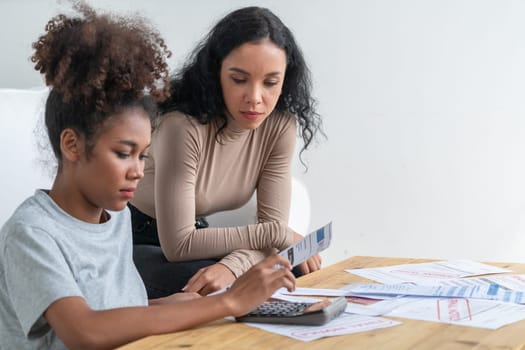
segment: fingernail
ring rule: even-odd
[[[181,290],[181,291],[185,291],[186,290],[188,286],[186,284]]]

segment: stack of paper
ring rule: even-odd
[[[458,325],[494,329],[525,319],[525,288],[525,275],[508,274],[510,270],[496,267],[468,260],[454,260],[415,264],[407,264],[374,268],[352,269],[346,271],[379,283],[355,283],[336,289],[298,288],[292,293],[282,288],[272,296],[278,299],[300,302],[316,301],[315,296],[331,297],[346,296],[349,302],[344,315],[322,326],[305,326],[254,324],[248,325],[301,340],[307,341],[327,336],[346,334],[394,326],[401,323],[380,316],[388,316],[448,323]],[[331,222],[323,227],[309,234],[301,241],[281,252],[295,266],[328,247],[331,240]]]
[[[503,275],[466,278],[473,276],[510,272],[510,270],[464,260],[415,264],[409,264],[376,268],[346,270],[351,273],[386,284],[353,284],[343,287],[345,291],[354,296],[381,299],[377,303],[367,306],[368,314],[374,313],[383,315],[448,323],[482,328],[495,329],[505,325],[525,319],[525,296],[525,275]],[[359,312],[363,307],[359,305],[347,308],[351,312]]]

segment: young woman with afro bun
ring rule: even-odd
[[[145,287],[132,261],[132,238],[130,213],[126,205],[133,196],[138,183],[142,177],[151,137],[151,119],[156,115],[154,102],[162,100],[168,95],[166,58],[169,52],[159,34],[142,19],[97,14],[94,10],[81,3],[77,3],[78,17],[58,16],[50,20],[43,35],[33,44],[35,68],[43,74],[50,91],[46,104],[45,121],[51,145],[58,161],[58,169],[51,189],[37,191],[20,205],[0,231],[0,349],[16,349],[113,348],[145,336],[181,330],[230,315],[237,316],[247,313],[265,300],[279,287],[294,288],[294,279],[287,260],[274,255],[252,269],[224,293],[203,298],[195,293],[182,293],[148,301]],[[273,268],[278,264],[285,268]]]

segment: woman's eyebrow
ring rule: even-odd
[[[240,74],[250,75],[250,73],[240,68],[236,67],[233,67],[229,68],[229,71],[233,72],[242,73]],[[283,73],[279,71],[276,71],[272,72],[265,74],[265,76],[277,76],[282,74]]]
[[[130,140],[119,140],[118,143],[121,144],[129,146],[133,148],[135,148],[139,145],[135,142]]]

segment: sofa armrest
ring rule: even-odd
[[[51,180],[50,174],[54,168],[54,164],[44,164],[52,152],[48,147],[43,147],[41,142],[47,142],[46,135],[43,129],[43,119],[45,104],[48,92],[47,88],[22,90],[18,89],[0,89],[0,138],[1,142],[0,153],[2,175],[0,177],[0,187],[2,191],[2,200],[0,204],[0,227],[10,217],[18,205],[38,188],[50,188]]]

